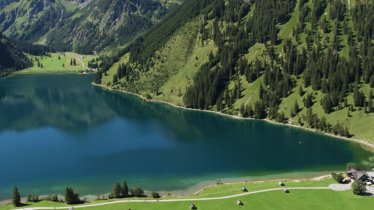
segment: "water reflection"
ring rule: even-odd
[[[3,170],[0,182],[0,198],[6,196],[14,184],[20,185],[23,189],[40,194],[59,192],[67,185],[72,185],[79,189],[81,193],[100,193],[109,191],[113,181],[125,177],[132,183],[136,183],[149,189],[162,190],[180,189],[186,187],[186,179],[190,185],[206,179],[276,174],[279,173],[317,171],[341,169],[350,161],[362,162],[368,160],[371,154],[358,145],[304,131],[257,121],[241,121],[208,113],[184,110],[156,103],[148,103],[134,96],[108,92],[90,85],[91,76],[66,75],[39,75],[37,76],[20,76],[0,80],[0,166]]]

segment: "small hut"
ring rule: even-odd
[[[277,184],[279,184],[279,186],[285,186],[285,184],[281,181]]]
[[[242,201],[241,200],[237,200],[236,202],[238,206],[243,206],[244,205]]]
[[[191,204],[190,206],[190,210],[197,210],[197,208],[195,204]]]
[[[351,169],[347,171],[347,175],[352,179],[355,180],[360,180],[364,182],[370,180],[370,177],[366,172],[357,170],[355,169]]]
[[[243,192],[248,192],[247,188],[243,186],[241,188],[242,193]]]
[[[284,191],[284,193],[290,193],[290,191],[286,188],[282,191]]]

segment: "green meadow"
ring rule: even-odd
[[[370,206],[374,205],[374,199],[369,196],[356,196],[350,191],[337,192],[329,189],[291,189],[295,187],[311,188],[316,187],[328,187],[329,184],[334,183],[333,179],[328,178],[320,180],[288,180],[284,181],[285,187],[290,189],[290,193],[283,193],[283,187],[278,186],[278,181],[273,180],[269,181],[246,182],[231,184],[222,184],[209,187],[189,196],[181,196],[171,195],[162,197],[159,202],[118,203],[87,207],[87,209],[102,210],[128,209],[137,210],[162,210],[189,209],[190,204],[194,203],[198,209],[209,210],[246,209],[266,210],[269,209],[278,209],[282,210],[297,209],[313,210],[318,209],[338,210],[345,209],[366,209]],[[248,192],[254,192],[262,190],[272,189],[272,191],[262,192],[230,198],[225,198],[214,200],[202,201],[180,201],[162,202],[162,200],[175,199],[212,198],[242,194],[241,186],[247,187]],[[68,207],[63,203],[57,203],[42,201],[35,203],[27,203],[26,208],[45,207]],[[109,200],[88,202],[82,205],[99,204],[109,202],[121,201],[121,199],[113,199]],[[0,207],[1,210],[14,209],[11,204]],[[236,200],[241,200],[245,206],[237,206]],[[143,198],[139,199],[133,198],[137,200],[150,200],[153,198]],[[132,198],[127,200],[134,200]]]
[[[51,53],[50,56],[29,56],[33,63],[33,67],[17,72],[15,74],[29,74],[50,73],[77,73],[84,70],[88,69],[88,62],[97,57],[93,55],[81,55],[76,53],[70,52],[66,52],[64,53]],[[77,65],[71,65],[71,61],[75,59]]]

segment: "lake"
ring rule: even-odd
[[[140,186],[147,190],[168,191],[183,190],[202,182],[246,177],[275,176],[290,173],[297,174],[336,170],[343,170],[348,162],[370,163],[373,154],[363,149],[360,145],[307,131],[260,121],[238,120],[210,113],[185,110],[158,103],[149,103],[130,95],[108,92],[91,85],[93,75],[26,75],[0,79],[0,200],[10,198],[12,186],[18,185],[23,197],[32,192],[40,195],[54,193],[63,194],[65,186],[71,186],[81,194],[96,194],[110,192],[115,181],[127,180],[131,186]]]

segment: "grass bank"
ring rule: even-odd
[[[194,203],[198,209],[210,210],[243,209],[300,209],[312,210],[317,209],[367,209],[368,206],[374,205],[374,198],[367,196],[354,196],[351,191],[336,192],[327,187],[334,182],[331,178],[317,178],[306,180],[282,180],[291,193],[284,193],[283,188],[278,185],[278,180],[258,181],[235,183],[217,185],[205,188],[198,192],[187,196],[165,196],[157,200],[150,198],[118,199],[99,201],[94,201],[81,205],[75,206],[76,208],[105,210],[124,209],[147,210],[161,210],[188,209],[190,204]],[[27,203],[24,208],[49,207],[49,209],[59,208],[67,208],[68,206],[62,203],[56,203],[44,201],[36,203]],[[8,210],[14,208],[9,204],[4,206],[0,207],[1,210]],[[238,206],[235,202],[240,199],[244,204],[244,206]],[[248,192],[242,193],[241,186],[247,187]]]

